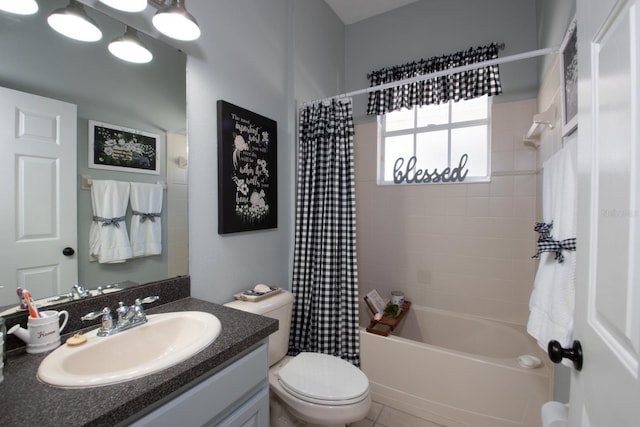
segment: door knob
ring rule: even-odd
[[[75,254],[75,252],[73,248],[69,247],[65,247],[62,252],[63,255],[66,256],[71,256]]]
[[[548,343],[548,352],[550,360],[555,363],[560,363],[564,357],[573,361],[573,364],[576,370],[580,371],[582,369],[583,361],[583,355],[580,341],[574,340],[571,348],[563,348],[559,342],[555,340],[553,340]]]

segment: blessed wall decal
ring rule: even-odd
[[[416,183],[463,182],[467,175],[469,170],[465,168],[468,158],[468,154],[463,154],[460,159],[458,166],[452,169],[448,167],[441,172],[436,168],[431,171],[427,169],[422,169],[416,168],[417,159],[414,155],[407,161],[402,157],[398,158],[394,163],[393,178],[395,184],[407,183],[409,184]]]

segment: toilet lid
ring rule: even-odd
[[[340,358],[324,354],[307,352],[303,352],[290,360],[278,373],[280,382],[285,389],[297,397],[306,401],[322,404],[345,405],[360,401],[368,394],[368,379],[362,371],[348,362]]]

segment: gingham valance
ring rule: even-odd
[[[411,108],[424,105],[445,103],[451,100],[455,101],[466,100],[485,95],[492,96],[502,94],[498,64],[424,80],[370,93],[368,102],[367,115],[380,115],[403,108]],[[374,71],[368,75],[371,87],[424,75],[466,65],[487,61],[498,57],[498,45],[494,43],[489,45],[458,52],[453,54],[434,57]]]

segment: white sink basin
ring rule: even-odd
[[[64,344],[46,357],[39,366],[37,375],[40,380],[51,385],[68,388],[84,388],[114,384],[128,381],[161,371],[191,357],[212,343],[218,336],[221,330],[221,324],[217,317],[209,313],[194,311],[186,311],[152,315],[148,315],[147,323],[108,337],[96,337],[97,329],[86,333],[87,342],[78,346],[71,346]]]

